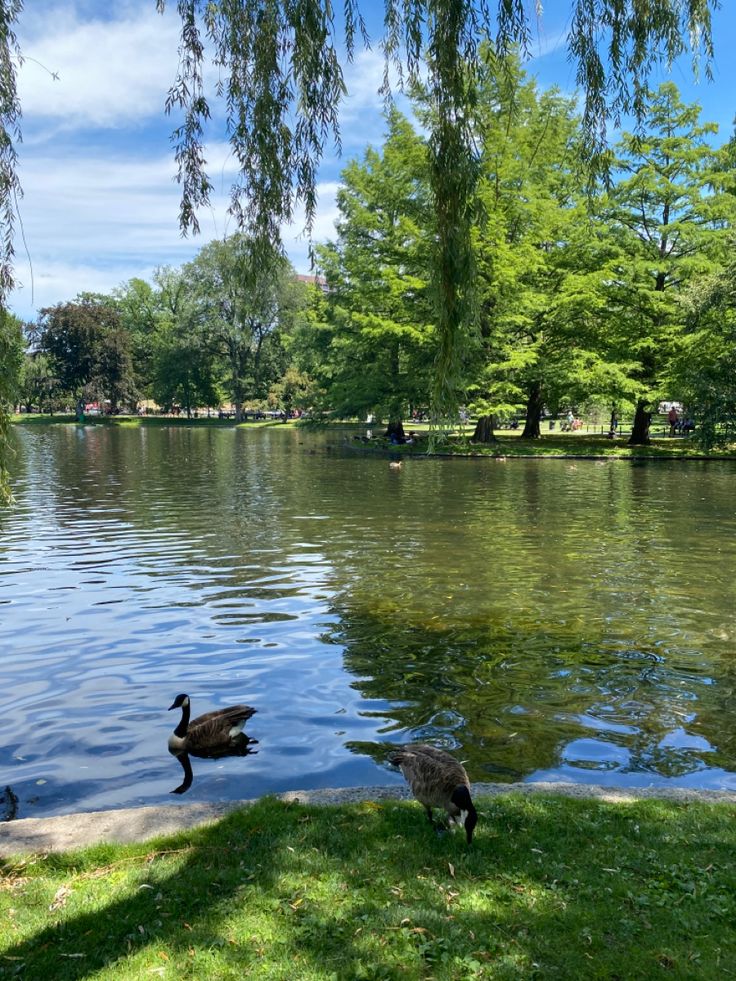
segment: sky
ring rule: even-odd
[[[19,72],[23,141],[19,148],[19,174],[23,190],[16,240],[16,288],[9,300],[10,309],[25,320],[34,320],[40,308],[73,299],[81,291],[108,292],[136,276],[148,280],[159,265],[179,266],[193,258],[206,242],[237,230],[227,215],[227,196],[234,172],[221,119],[214,117],[205,152],[214,189],[210,208],[200,214],[201,235],[183,239],[178,226],[179,193],[170,135],[177,120],[164,114],[164,100],[176,73],[179,24],[174,0],[168,0],[166,14],[158,14],[153,0],[26,0],[17,31],[25,60]],[[313,241],[322,241],[334,236],[335,198],[341,170],[350,159],[362,156],[367,145],[381,146],[384,129],[380,88],[383,71],[383,57],[375,43],[370,51],[360,51],[345,73],[349,94],[341,113],[342,157],[328,147],[319,176],[319,206]],[[736,108],[736,2],[726,0],[714,18],[715,49],[714,82],[694,81],[688,58],[676,64],[669,76],[677,83],[685,100],[702,105],[702,119],[719,123],[718,144],[731,136]],[[531,60],[524,67],[545,87],[556,85],[571,95],[575,90],[575,70],[567,59],[565,44],[569,0],[548,0],[536,28]],[[298,215],[294,226],[283,231],[287,252],[298,273],[309,273],[308,245]],[[361,5],[372,39],[379,40],[383,0],[363,0]]]

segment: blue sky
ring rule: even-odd
[[[24,191],[20,204],[25,242],[17,235],[17,276],[20,286],[10,297],[10,308],[22,318],[33,319],[40,307],[68,300],[84,289],[105,292],[135,276],[149,278],[156,266],[186,263],[209,240],[235,230],[227,215],[227,193],[233,174],[224,131],[214,125],[206,151],[215,192],[211,209],[200,216],[202,231],[198,238],[181,238],[178,226],[179,196],[169,138],[175,121],[164,116],[163,103],[177,66],[178,21],[173,0],[162,18],[153,0],[28,0],[17,28],[25,59],[18,79],[23,112],[20,175]],[[382,101],[377,93],[384,67],[376,44],[371,52],[361,51],[346,74],[350,95],[342,113],[343,158],[328,152],[320,173],[320,205],[315,231],[317,241],[331,236],[336,212],[334,200],[341,167],[370,143],[380,145],[383,130]],[[694,82],[688,58],[674,66],[670,76],[678,85],[686,101],[697,101],[703,108],[703,118],[720,124],[719,143],[731,136],[736,108],[736,4],[727,0],[714,19],[716,54],[714,83]],[[569,0],[548,0],[527,69],[544,87],[555,85],[570,93],[575,92],[575,73],[566,56],[565,39]],[[285,244],[297,271],[309,272],[308,250],[299,224],[284,231]],[[379,37],[383,2],[363,0],[362,7],[373,38]]]

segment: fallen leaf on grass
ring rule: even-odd
[[[72,890],[66,886],[61,886],[57,891],[52,902],[49,907],[50,912],[63,908],[69,895],[71,895]]]
[[[455,878],[455,869],[452,863],[448,863],[449,870],[451,877]]]

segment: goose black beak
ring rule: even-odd
[[[169,705],[168,711],[170,711],[176,708],[177,707],[175,703],[170,706]]]

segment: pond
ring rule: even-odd
[[[15,429],[15,507],[4,515],[0,532],[0,788],[11,786],[20,817],[181,800],[237,799],[285,789],[401,782],[384,761],[390,746],[425,739],[458,752],[474,780],[519,781],[545,780],[736,789],[736,504],[734,463],[700,463],[410,459],[391,469],[386,458],[353,450],[349,431],[172,427],[128,429],[55,425]],[[179,691],[191,695],[193,715],[240,701],[258,708],[247,731],[260,742],[249,756],[193,761],[194,783],[185,798],[169,797],[183,775],[166,742],[179,714],[166,711]]]

